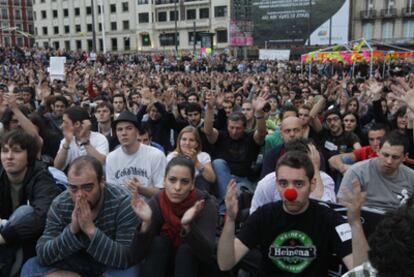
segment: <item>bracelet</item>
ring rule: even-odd
[[[65,147],[63,144],[62,147],[64,150],[69,150],[71,148],[69,146]]]

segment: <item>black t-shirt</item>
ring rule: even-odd
[[[283,209],[281,201],[265,205],[260,208],[248,218],[246,223],[237,236],[244,245],[253,250],[258,245],[262,255],[260,274],[266,276],[327,276],[328,271],[330,264],[328,262],[335,253],[340,259],[352,253],[351,230],[349,225],[342,216],[329,208],[320,204],[311,199],[308,209],[304,213],[297,215],[293,215],[286,213]]]
[[[228,164],[231,170],[231,174],[242,177],[249,177],[252,172],[251,168],[252,162],[256,161],[260,148],[256,143],[253,137],[255,132],[245,133],[239,140],[233,140],[229,135],[228,131],[219,131],[219,133],[217,141],[214,145],[215,154],[215,158],[224,159]]]
[[[345,153],[352,152],[354,143],[359,142],[359,138],[353,133],[345,132],[338,136],[333,136],[328,129],[323,129],[319,134],[319,147],[322,151],[324,155],[325,160],[327,161],[333,156],[339,154]]]

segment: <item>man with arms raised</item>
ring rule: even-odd
[[[308,198],[315,186],[314,171],[312,162],[306,153],[292,151],[285,154],[279,161],[276,168],[276,173],[278,178],[277,189],[281,196],[282,201],[271,203],[261,207],[249,217],[237,236],[235,238],[235,219],[238,211],[237,200],[237,189],[233,180],[230,184],[226,197],[227,214],[228,216],[218,244],[218,263],[221,270],[229,270],[250,250],[258,246],[263,257],[258,274],[269,276],[317,276],[327,276],[329,264],[327,260],[334,253],[350,268],[365,261],[366,257],[351,254],[354,247],[358,254],[363,252],[368,247],[364,237],[358,209],[348,209],[349,224],[336,212]],[[358,207],[362,204],[354,202]]]

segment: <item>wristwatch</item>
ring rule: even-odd
[[[85,140],[80,143],[80,146],[83,146],[91,144],[90,143],[89,139]]]

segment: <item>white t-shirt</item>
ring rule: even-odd
[[[89,137],[90,145],[94,147],[98,152],[106,156],[109,152],[109,144],[107,138],[103,135],[97,132],[91,132]],[[75,159],[80,156],[84,156],[88,154],[84,146],[79,146],[76,142],[75,138],[73,138],[69,146],[70,147],[67,154],[64,166],[63,168],[65,168]],[[65,139],[62,139],[60,143],[59,151],[61,150],[64,143],[65,143]]]
[[[143,186],[154,186],[158,188],[163,188],[163,182],[166,166],[166,158],[163,152],[154,147],[140,144],[138,151],[131,155],[124,152],[123,147],[120,147],[110,153],[109,154],[106,159],[106,181],[109,183],[123,185],[126,181],[132,177],[136,177]]]
[[[208,163],[211,162],[211,158],[209,154],[205,152],[200,152],[197,154],[197,158],[200,163],[204,166]],[[175,151],[170,153],[167,156],[167,163],[175,157],[179,155],[179,153]],[[200,173],[196,168],[195,171],[195,177],[197,177]]]
[[[251,204],[250,211],[250,215],[258,208],[268,203],[280,201],[281,199],[280,195],[276,189],[276,175],[274,171],[268,174],[258,182]],[[321,199],[320,200],[329,202],[336,203],[336,198],[334,189],[335,185],[333,179],[329,175],[322,171],[320,172],[321,179],[324,187],[324,191]]]

